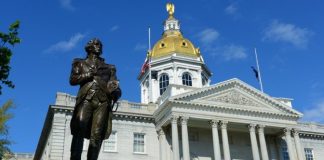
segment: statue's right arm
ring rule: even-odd
[[[84,72],[82,69],[82,62],[78,61],[79,60],[74,60],[73,64],[72,65],[72,69],[70,77],[70,84],[72,85],[76,85],[83,84],[87,82],[92,80],[93,78],[93,74],[90,72]]]

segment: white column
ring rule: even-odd
[[[178,132],[177,120],[178,118],[177,116],[173,116],[171,121],[172,131],[172,142],[173,156],[173,160],[180,160],[179,151],[179,147]]]
[[[165,148],[166,150],[165,141],[166,139],[165,134],[163,130],[164,129],[160,129],[158,132],[159,144],[160,149],[159,150],[159,154],[160,160],[166,160],[166,152]]]
[[[221,160],[221,156],[220,149],[219,141],[218,126],[218,122],[220,121],[216,120],[214,120],[210,121],[210,122],[212,129],[213,144],[214,156],[214,160]]]
[[[229,122],[225,121],[221,121],[220,123],[222,134],[223,147],[224,155],[224,160],[231,160],[230,156],[230,152],[228,139],[227,128],[227,123]]]
[[[189,118],[184,116],[185,117],[181,117],[181,121],[182,135],[182,142],[183,156],[183,160],[190,160],[190,153],[189,144],[188,135],[187,122]]]
[[[288,152],[290,160],[296,160],[295,156],[293,151],[294,151],[291,140],[291,129],[287,128],[283,130],[284,132],[285,137],[287,145]]]
[[[260,160],[259,152],[258,147],[256,136],[255,129],[256,125],[255,124],[252,124],[248,125],[248,126],[250,134],[250,137],[252,149],[253,160]]]
[[[264,132],[264,127],[266,126],[262,125],[258,125],[258,131],[260,146],[262,160],[269,160],[267,148],[266,143]]]
[[[304,151],[301,146],[299,135],[299,132],[295,129],[293,129],[293,132],[292,130],[294,138],[296,147],[298,160],[304,160],[305,158]]]

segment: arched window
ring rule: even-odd
[[[183,85],[192,86],[192,79],[189,73],[187,72],[183,74],[182,77],[182,83]]]
[[[167,74],[162,74],[159,80],[160,95],[164,94],[163,93],[166,89],[169,84],[169,78]]]
[[[208,78],[203,74],[201,74],[202,81],[202,85],[205,86],[208,82]]]

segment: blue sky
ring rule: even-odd
[[[11,111],[16,115],[9,123],[10,127],[10,138],[15,142],[10,148],[15,152],[34,152],[37,144],[49,105],[54,104],[56,92],[64,92],[75,95],[78,89],[69,85],[68,80],[73,58],[85,56],[84,47],[87,41],[94,37],[100,38],[104,43],[103,55],[107,62],[117,65],[117,72],[123,91],[122,99],[139,102],[140,98],[139,82],[136,78],[144,61],[148,44],[148,27],[151,26],[151,36],[153,44],[160,38],[163,30],[162,23],[168,17],[164,5],[169,1],[128,1],[124,0],[114,1],[99,0],[95,1],[57,0],[46,1],[40,0],[12,0],[1,2],[1,6],[0,30],[5,31],[10,24],[16,20],[21,20],[20,36],[23,42],[13,49],[14,53],[11,64],[12,68],[10,78],[16,85],[15,89],[4,88],[3,93],[0,97],[0,105],[9,99],[13,99],[17,108]],[[175,8],[175,16],[181,23],[181,30],[186,38],[190,39],[196,47],[200,47],[203,56],[207,65],[213,73],[212,84],[236,77],[257,88],[258,84],[250,67],[255,64],[254,47],[257,47],[265,92],[271,96],[293,98],[294,108],[304,113],[304,120],[324,123],[324,63],[324,17],[324,2],[319,0],[308,1],[304,0],[297,1],[279,0],[266,1],[254,0],[249,1],[237,0],[206,0],[186,1],[174,0]]]

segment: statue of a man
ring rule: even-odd
[[[85,48],[87,55],[86,59],[75,59],[72,65],[72,69],[70,77],[70,85],[80,85],[80,87],[76,100],[75,108],[72,117],[70,126],[73,137],[71,147],[71,160],[81,160],[84,137],[90,140],[87,157],[87,160],[97,160],[101,146],[103,140],[108,138],[111,133],[112,125],[112,110],[113,106],[120,97],[121,93],[116,75],[116,69],[114,65],[106,64],[100,56],[102,53],[102,44],[100,40],[95,38],[88,42]]]

